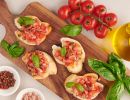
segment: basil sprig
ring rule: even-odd
[[[4,48],[8,53],[8,51],[10,47],[10,45],[7,41],[3,40],[1,42],[1,47]]]
[[[84,88],[81,84],[77,84],[75,85],[76,87],[80,92],[84,92],[85,89]]]
[[[24,25],[26,26],[31,25],[35,22],[34,19],[33,19],[29,17],[23,16],[24,17],[19,17],[18,22],[21,26]]]
[[[115,80],[115,76],[114,75],[109,68],[112,67],[110,65],[103,62],[99,60],[93,59],[88,59],[88,63],[91,68],[98,73],[99,73],[99,75],[103,76],[106,80],[113,81]]]
[[[66,48],[64,47],[62,47],[61,50],[61,56],[65,56],[67,51],[66,52]]]
[[[107,95],[106,100],[120,100],[120,97],[122,93],[124,90],[125,89],[127,90],[130,95],[130,77],[126,75],[126,69],[124,64],[120,57],[113,53],[111,53],[108,58],[108,63],[105,63],[99,60],[93,59],[88,59],[88,65],[96,72],[107,80],[112,81],[112,80],[114,81],[115,79],[115,82],[111,88],[110,86],[110,88]]]
[[[12,57],[19,57],[24,53],[25,49],[25,48],[19,46],[19,44],[16,40],[16,42],[14,42],[11,46],[7,41],[3,40],[1,42],[1,47],[7,51]]]
[[[125,87],[129,94],[130,94],[130,77],[126,76],[123,80]]]
[[[68,36],[76,36],[80,34],[82,30],[82,26],[80,25],[74,25],[68,24],[70,25],[67,25],[62,28],[61,29],[60,31]]]
[[[108,63],[114,66],[115,74],[119,77],[117,78],[121,79],[122,76],[122,78],[126,76],[126,73],[125,75],[126,70],[125,66],[123,62],[118,56],[113,53],[111,53],[108,58]]]
[[[67,88],[71,88],[71,87],[75,86],[75,82],[67,82],[66,85]]]
[[[35,66],[35,67],[39,68],[40,66],[40,60],[38,55],[32,55],[32,59],[33,63]]]
[[[123,82],[122,82],[118,80],[117,80],[109,90],[107,95],[106,100],[120,100],[120,97],[124,90],[124,86]]]
[[[76,87],[77,90],[81,92],[84,92],[85,89],[84,88],[80,83],[71,82],[67,82],[66,85],[67,89],[68,88]]]

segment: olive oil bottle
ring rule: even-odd
[[[122,26],[118,29],[117,28],[117,33],[116,31],[113,37],[113,41],[112,44],[113,42],[113,47],[116,53],[121,57],[126,60],[130,61],[130,23],[128,24],[126,24]]]
[[[107,34],[109,35],[105,38],[105,42],[107,41],[107,43],[110,43],[106,45],[106,43],[105,46],[109,53],[110,52],[114,52],[122,58],[128,61],[130,61],[130,23],[126,23],[128,24],[123,25],[120,27],[111,31],[111,32]]]

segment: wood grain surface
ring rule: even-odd
[[[50,11],[38,3],[35,2],[28,5],[26,9],[19,15],[18,16],[31,15],[37,16],[41,21],[45,21],[49,23],[50,23],[53,28],[52,32],[51,33],[43,43],[38,46],[29,46],[19,41],[22,46],[26,48],[26,51],[37,50],[35,49],[41,50],[46,52],[52,56],[52,50],[51,48],[53,44],[59,45],[60,43],[60,38],[65,37],[67,37],[66,36],[59,32],[59,29],[65,25],[68,24],[62,20]],[[38,81],[54,92],[65,100],[78,100],[66,92],[63,85],[64,81],[66,78],[66,77],[70,75],[72,73],[69,73],[65,67],[57,63],[58,72],[56,75],[50,76],[48,78],[41,80],[36,80]],[[107,53],[103,51],[89,40],[88,38],[81,34],[81,35],[73,38],[77,40],[80,42],[84,49],[86,54],[86,59],[84,63],[83,70],[77,75],[82,75],[89,72],[93,72],[89,67],[87,63],[87,58],[91,58],[91,57],[103,60],[104,61],[108,60],[107,59],[108,54]],[[10,43],[12,43],[17,40],[17,39],[14,34],[14,32],[16,29],[15,25],[14,24],[14,18],[18,17],[15,15],[12,15],[9,11],[7,6],[4,0],[0,0],[0,23],[4,25],[6,28],[6,35],[4,39],[8,41]],[[11,61],[19,67],[28,73],[29,73],[27,69],[25,64],[22,62],[21,57],[19,58],[14,58],[10,57],[4,49],[0,48],[0,53]],[[100,82],[104,84],[105,86],[104,91],[100,93],[100,95],[94,100],[105,100],[106,94],[110,85],[113,83],[106,81],[105,81],[102,77]]]

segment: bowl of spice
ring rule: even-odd
[[[8,96],[14,94],[16,92],[20,85],[20,77],[18,73],[14,68],[7,66],[0,66],[0,95],[3,96]]]
[[[34,88],[27,88],[25,89],[24,89],[17,95],[16,100],[45,100],[44,96],[41,91],[38,90]]]

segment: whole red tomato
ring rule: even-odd
[[[81,4],[81,7],[82,11],[86,13],[87,14],[89,14],[93,12],[95,6],[93,2],[90,0],[88,0],[84,2]]]
[[[108,28],[106,26],[102,25],[98,25],[94,28],[94,32],[95,36],[102,39],[102,38],[106,38],[104,37],[106,36],[108,32]]]
[[[110,27],[115,25],[117,22],[117,16],[113,13],[107,13],[108,14],[105,14],[103,22],[104,21],[109,27],[110,25]]]
[[[68,0],[68,3],[72,10],[75,10],[80,8],[80,6],[81,0]]]
[[[82,23],[84,19],[84,15],[82,13],[78,12],[74,12],[71,16],[71,18],[70,19],[73,24],[81,24]]]
[[[67,5],[60,7],[58,11],[58,13],[59,17],[63,19],[67,19],[68,18],[71,11],[71,8]]]
[[[95,25],[96,27],[97,22],[95,18],[90,16],[86,16],[83,22],[83,26],[86,30],[90,30],[94,29]]]
[[[98,17],[103,17],[106,13],[107,11],[105,6],[103,5],[99,5],[95,7],[94,10],[94,15]]]

